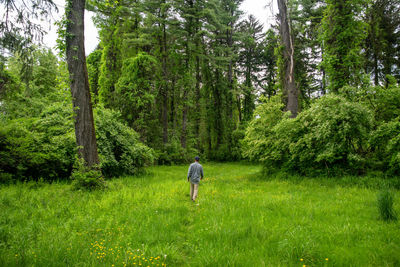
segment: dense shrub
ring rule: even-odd
[[[281,166],[283,163],[284,152],[280,150],[282,147],[276,142],[274,126],[281,122],[285,115],[282,110],[283,110],[284,106],[281,102],[279,96],[275,96],[268,100],[263,98],[264,102],[255,109],[253,120],[248,124],[242,146],[243,156],[253,161],[261,161],[270,169]]]
[[[386,171],[392,174],[400,175],[400,117],[393,120],[386,123],[382,123],[371,135],[370,144],[374,151],[374,156],[373,161],[377,167],[382,170]]]
[[[160,150],[156,150],[157,163],[161,165],[181,164],[185,164],[193,161],[195,156],[201,156],[198,150],[193,147],[194,145],[190,143],[191,139],[188,140],[188,148],[183,148],[179,139],[175,137],[170,139],[169,143],[165,144]],[[203,161],[205,157],[201,157]]]
[[[104,189],[106,186],[103,176],[100,170],[95,165],[95,168],[86,166],[83,160],[76,158],[75,165],[73,171],[71,175],[72,183],[73,188],[77,190],[83,189],[85,190]]]
[[[73,113],[68,74],[65,64],[57,62],[57,58],[48,50],[39,50],[31,55],[35,58],[31,78],[24,80],[17,75],[24,68],[17,56],[11,58],[6,69],[0,63],[0,98],[0,182],[8,182],[16,180],[37,180],[41,179],[49,181],[59,179],[66,179],[70,177],[76,157],[76,147],[73,120]],[[153,154],[151,150],[140,142],[138,134],[121,122],[118,113],[99,107],[95,117],[98,148],[102,168],[105,176],[115,176],[125,174],[134,174],[143,166],[153,161]],[[82,178],[82,182],[89,181],[92,174],[82,172],[77,167],[73,176]]]
[[[299,128],[292,137],[295,138],[290,145],[289,149],[291,154],[290,163],[291,168],[303,173],[307,173],[315,169],[330,172],[340,170],[346,170],[359,173],[365,170],[368,150],[368,138],[373,126],[373,119],[372,112],[361,104],[348,101],[340,96],[328,95],[318,100],[296,118]],[[285,133],[281,131],[277,135],[282,135]]]
[[[246,134],[244,155],[252,159],[259,159],[269,168],[282,168],[304,174],[326,173],[331,174],[346,171],[361,173],[366,167],[368,148],[368,138],[373,126],[373,117],[371,112],[363,105],[351,102],[342,97],[334,95],[327,95],[317,100],[306,110],[300,113],[297,118],[291,119],[284,115],[280,110],[282,106],[277,102],[270,101],[258,107],[256,111],[256,116],[250,124]]]
[[[76,155],[76,147],[71,107],[59,102],[47,107],[38,117],[24,118],[3,121],[0,126],[0,168],[3,182],[9,182],[11,174],[12,180],[37,180],[41,178],[48,181],[68,178],[71,174]],[[99,109],[96,113],[96,132],[98,143],[98,148],[103,174],[108,177],[126,174],[135,174],[142,167],[153,162],[153,151],[140,142],[138,134],[118,120],[118,113],[105,109]]]
[[[29,117],[3,121],[0,124],[0,169],[5,173],[12,175],[13,179],[24,180],[36,180],[40,178],[47,180],[51,180],[67,178],[71,173],[75,152],[75,141],[71,116],[72,112],[65,106],[60,103],[55,103],[45,109],[39,117]]]
[[[101,165],[102,170],[104,175],[108,177],[126,174],[136,174],[141,167],[150,164],[154,161],[154,154],[152,150],[140,142],[138,134],[119,120],[120,115],[116,112],[100,107],[96,110],[95,122],[96,126],[96,134]]]

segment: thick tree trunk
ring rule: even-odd
[[[293,56],[294,52],[293,41],[291,35],[289,24],[289,20],[287,12],[287,7],[286,0],[277,0],[279,12],[278,16],[280,21],[280,29],[282,45],[284,46],[283,54],[284,62],[284,70],[285,76],[283,82],[284,89],[287,93],[288,99],[286,109],[292,113],[291,117],[296,117],[299,109],[298,98],[299,93],[295,83],[294,74],[294,60]]]
[[[79,154],[88,166],[92,166],[99,163],[92,107],[88,78],[85,54],[84,41],[84,16],[85,0],[70,0],[70,6],[67,10],[67,19],[69,22],[67,26],[66,49],[66,55],[70,79],[70,85],[72,96],[73,106],[75,114],[75,128],[76,142],[79,148]]]

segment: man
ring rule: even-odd
[[[199,158],[197,155],[195,158],[195,162],[190,165],[189,167],[187,179],[188,179],[188,183],[190,180],[190,196],[192,201],[194,202],[197,196],[199,183],[203,178],[203,170],[202,166],[199,162]]]

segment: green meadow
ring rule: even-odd
[[[29,183],[0,186],[0,266],[9,266],[305,266],[400,266],[400,225],[398,221],[386,222],[380,219],[377,204],[378,186],[370,186],[374,181],[363,183],[363,178],[339,182],[326,178],[304,178],[264,177],[260,166],[242,163],[204,163],[205,178],[200,185],[197,204],[189,201],[189,186],[186,180],[187,166],[157,166],[148,168],[145,174],[134,177],[117,178],[107,182],[108,188],[102,191],[74,191],[68,183]],[[400,212],[400,193],[395,190],[395,211]]]

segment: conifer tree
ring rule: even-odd
[[[323,53],[323,57],[322,66],[326,72],[328,83],[328,89],[333,92],[338,92],[341,87],[348,85],[358,86],[361,81],[364,59],[361,49],[361,46],[366,36],[366,24],[359,19],[365,0],[326,0],[327,6],[324,13],[324,17],[322,21],[322,32],[320,38],[322,43]]]

